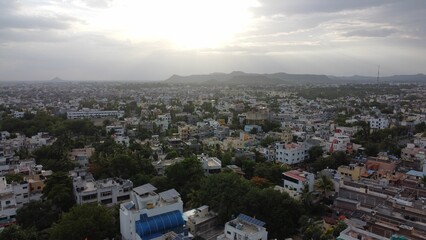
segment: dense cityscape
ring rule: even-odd
[[[421,83],[336,84],[300,86],[269,85],[184,84],[165,82],[142,83],[128,82],[74,82],[55,79],[47,82],[0,82],[0,171],[0,222],[3,229],[0,239],[292,239],[426,239],[425,187],[426,109],[425,105],[426,87]]]
[[[0,240],[347,240],[426,240],[426,0],[320,0],[0,0]]]

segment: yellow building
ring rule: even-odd
[[[346,176],[350,177],[353,181],[358,181],[363,173],[365,172],[365,167],[357,164],[349,164],[349,166],[341,165],[343,166],[338,167],[338,169],[337,170],[341,177],[342,178]]]

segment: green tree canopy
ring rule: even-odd
[[[51,227],[52,223],[58,219],[59,215],[59,211],[53,209],[52,203],[49,201],[31,201],[25,205],[21,208],[17,210],[17,216],[16,214],[17,223],[25,229],[30,228],[34,228],[40,231],[41,230]]]
[[[114,213],[114,209],[110,209],[99,205],[83,204],[85,205],[77,205],[71,208],[69,212],[63,214],[58,223],[53,225],[50,232],[50,239],[55,240],[60,239],[65,240],[86,239],[110,239],[118,234],[116,224],[117,226],[117,220]]]
[[[73,186],[71,178],[64,172],[56,172],[49,177],[43,190],[43,194],[42,198],[48,200],[61,211],[66,211],[72,207],[75,203],[73,193]]]

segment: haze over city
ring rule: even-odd
[[[239,71],[258,73],[272,73],[277,72],[323,74],[340,76],[363,75],[373,76],[377,74],[377,67],[381,64],[381,73],[385,76],[397,74],[412,74],[423,73],[426,66],[426,47],[425,43],[426,25],[426,2],[421,0],[399,1],[372,0],[346,1],[335,0],[317,1],[244,1],[227,1],[221,0],[207,1],[185,0],[180,1],[84,0],[66,0],[58,1],[38,0],[0,1],[0,80],[48,80],[57,76],[69,80],[163,80],[174,74],[183,75]]]

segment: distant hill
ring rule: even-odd
[[[418,74],[414,75],[397,75],[382,77],[379,78],[379,82],[396,83],[409,83],[426,82],[426,75],[422,74]],[[330,76],[330,78],[333,78],[337,80],[342,80],[343,82],[358,83],[377,83],[377,77],[363,76],[353,75],[355,76],[345,77],[338,77]]]
[[[217,85],[221,84],[232,85],[294,85],[317,84],[334,84],[357,83],[377,83],[377,77],[363,76],[356,75],[348,77],[346,76],[331,76],[312,74],[291,74],[280,72],[279,73],[267,74],[246,73],[239,71],[235,71],[228,74],[224,73],[216,73],[184,76],[174,75],[164,81],[165,83],[188,84]],[[379,82],[395,83],[399,82],[403,83],[426,82],[426,75],[422,74],[418,74],[414,75],[397,75],[385,77],[380,77]]]
[[[174,75],[164,81],[167,83],[190,84],[207,84],[213,82],[216,84],[241,85],[267,85],[292,84],[290,85],[298,84],[315,83],[322,84],[339,83],[339,81],[328,77],[325,75],[299,74],[276,73],[272,74],[266,74],[246,73],[238,71],[235,71],[228,74],[222,73],[215,73],[204,75],[198,75],[182,76]]]
[[[64,82],[66,81],[58,77],[56,77],[50,80],[52,82]]]

